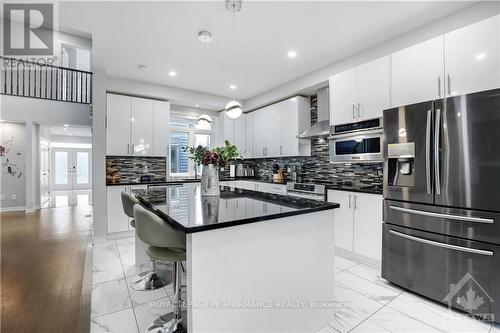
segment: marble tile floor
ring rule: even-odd
[[[467,317],[460,313],[444,306],[403,290],[381,278],[379,269],[341,256],[335,255],[335,298],[337,303],[332,322],[319,331],[328,333],[367,332],[453,332],[500,333],[500,326],[481,322]],[[147,266],[135,266],[134,261],[134,237],[95,243],[94,249],[91,314],[91,332],[112,332],[116,333],[143,332],[158,317],[171,311],[170,303],[173,296],[172,284],[156,291],[135,291],[130,286],[131,278],[137,274],[148,270]],[[169,267],[165,265],[159,265],[160,274],[170,281]]]

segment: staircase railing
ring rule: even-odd
[[[55,66],[38,62],[0,56],[2,63],[1,69],[0,94],[42,99],[87,104],[91,104],[92,100],[92,72],[85,71],[64,67]]]

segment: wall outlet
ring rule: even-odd
[[[11,200],[17,200],[17,195],[16,194],[12,194],[11,196]]]

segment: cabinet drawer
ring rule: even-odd
[[[483,314],[498,313],[500,309],[493,300],[500,300],[500,287],[497,282],[496,273],[500,266],[500,246],[452,237],[384,224],[383,239],[382,277],[396,284],[430,298],[462,310],[467,310],[464,301],[469,300],[466,293],[470,290],[476,293],[476,297],[482,297],[483,303],[476,303],[477,307],[471,312]]]

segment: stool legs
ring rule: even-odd
[[[150,257],[150,266],[151,270],[146,275],[137,277],[138,279],[131,284],[132,288],[139,291],[152,290],[158,289],[164,287],[165,283],[161,280],[156,271],[156,262]]]
[[[158,319],[146,329],[145,333],[177,333],[186,332],[182,324],[181,305],[181,293],[182,273],[182,269],[181,262],[174,262],[172,276],[173,274],[173,287],[174,291],[173,308],[173,315],[172,313],[162,316]],[[167,318],[172,318],[166,323]],[[163,320],[163,324],[161,326],[159,325]]]

